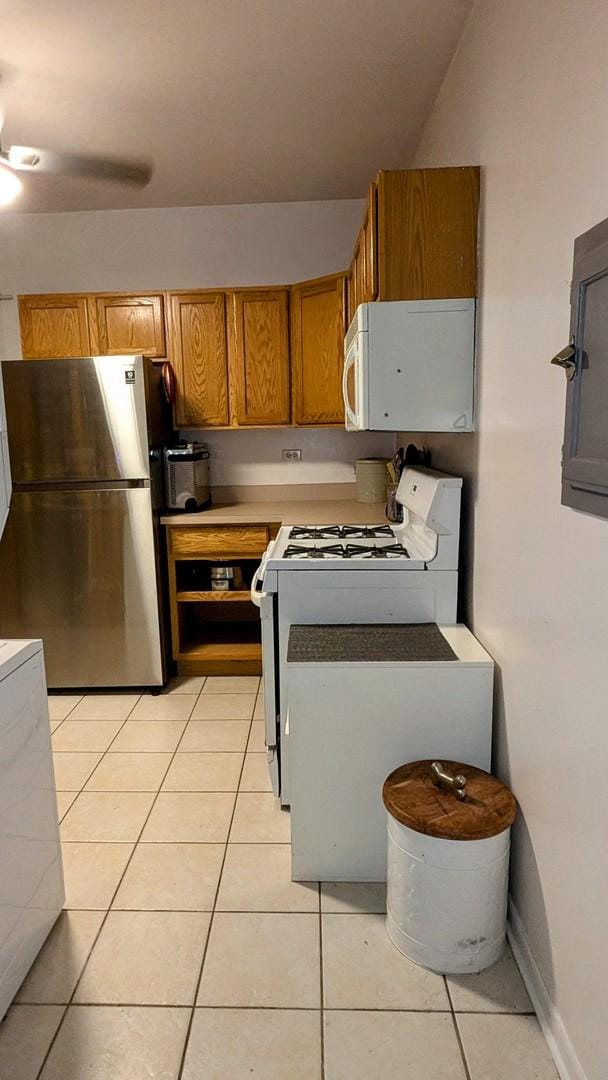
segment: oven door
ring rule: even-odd
[[[253,578],[251,589],[251,600],[260,609],[261,627],[263,675],[265,740],[269,775],[273,792],[277,797],[280,793],[279,736],[279,698],[278,653],[276,637],[276,594],[263,591],[264,559]]]

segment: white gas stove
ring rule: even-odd
[[[252,601],[261,609],[266,736],[270,774],[275,792],[288,804],[288,689],[286,675],[286,651],[291,624],[437,622],[445,625],[456,622],[461,479],[425,469],[406,469],[402,474],[396,497],[403,507],[403,524],[283,526],[268,548],[251,584]]]

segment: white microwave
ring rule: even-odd
[[[473,430],[473,411],[475,355],[475,299],[445,299],[438,300],[375,302],[362,304],[357,309],[345,338],[345,360],[342,374],[346,430],[467,432]]]

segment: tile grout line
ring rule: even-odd
[[[194,997],[189,1020],[186,1031],[182,1053],[175,1080],[182,1080],[188,1049],[189,1042],[196,1013],[196,1006],[199,994],[216,911],[217,904],[228,850],[228,846],[238,798],[238,788],[240,784],[244,767],[246,748],[243,757],[236,794],[226,836],[224,851],[216,888],[198,977],[195,984]],[[249,724],[250,724],[246,745],[247,746],[250,738],[259,689],[262,683],[260,679]]]
[[[36,1075],[36,1080],[39,1080],[45,1067],[53,1047],[63,1026],[64,1021],[67,1014],[83,972],[90,959],[93,950],[96,944],[102,929],[106,921],[109,907],[100,923],[98,930],[88,951],[79,976],[66,1003],[64,1003],[64,1008],[58,1025],[50,1042],[42,1061],[39,1069]],[[139,694],[135,702],[120,726],[114,737],[115,738],[122,729],[143,695]],[[61,819],[62,821],[74,804],[84,789],[84,785],[78,793],[68,809]],[[95,768],[99,765],[101,761],[107,752],[107,748],[99,760]],[[62,843],[61,834],[59,829],[59,836],[60,846]],[[68,910],[63,907],[61,912]],[[88,782],[88,776],[84,783]],[[82,699],[87,695],[83,695]],[[132,856],[132,851],[129,860]]]
[[[324,991],[323,950],[322,891],[322,884],[320,880],[317,887],[318,889],[319,911],[319,955],[320,977],[320,1052],[321,1080],[325,1080],[325,1035],[324,1028],[325,1014]]]
[[[52,745],[52,737],[60,728],[65,721],[77,707],[83,699],[84,695],[81,696],[76,704],[70,709],[66,715],[57,721],[52,719],[50,716],[50,711],[48,707],[49,701],[49,695],[47,687],[47,710],[49,713],[49,729],[52,722],[57,725],[50,731],[51,737],[51,747]],[[61,695],[57,695],[60,700]]]
[[[334,1013],[361,1013],[407,1015],[452,1016],[450,1009],[401,1009],[394,1007],[385,1007],[335,1006],[325,1008],[325,1012]],[[70,1002],[70,1008],[98,1008],[102,1007],[115,1008],[176,1009],[192,1010],[193,1006],[182,1004],[150,1003],[115,1001],[117,1002],[93,1001],[91,1002]],[[318,1012],[318,1009],[308,1006],[288,1005],[214,1005],[194,1006],[203,1010],[261,1011]],[[13,1002],[11,1008],[31,1007],[35,1008],[46,1007],[60,1008],[67,1007],[65,1003],[43,1001],[39,1002]],[[487,1013],[471,1012],[464,1015],[504,1016],[521,1015],[535,1015],[533,1014]]]
[[[455,1033],[463,1064],[466,1080],[472,1080],[467,1060],[461,1035],[458,1024],[447,977],[443,974],[444,983],[449,1004],[452,1021]]]
[[[160,793],[160,786],[154,798],[136,839],[129,857],[117,884],[93,941],[65,1007],[58,1026],[48,1047],[36,1076],[36,1080],[41,1080],[42,1074],[55,1043],[63,1026],[67,1014],[102,931],[106,923],[114,901],[133,858],[136,849]],[[179,741],[168,765],[167,770],[170,766],[185,732],[192,714],[202,691],[202,686],[193,705]],[[109,745],[110,746],[123,728],[144,695],[140,694]],[[108,752],[109,746],[102,756],[98,765]],[[166,771],[160,783],[162,784],[166,775]]]

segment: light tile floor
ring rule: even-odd
[[[384,887],[372,884],[292,883],[290,876],[289,820],[268,789],[264,758],[262,697],[257,678],[176,679],[162,695],[112,694],[52,695],[50,701],[67,894],[66,907],[0,1029],[0,1080],[226,1080],[492,1080],[556,1080],[557,1075],[510,952],[480,976],[445,979],[412,965],[394,949],[384,933]]]

